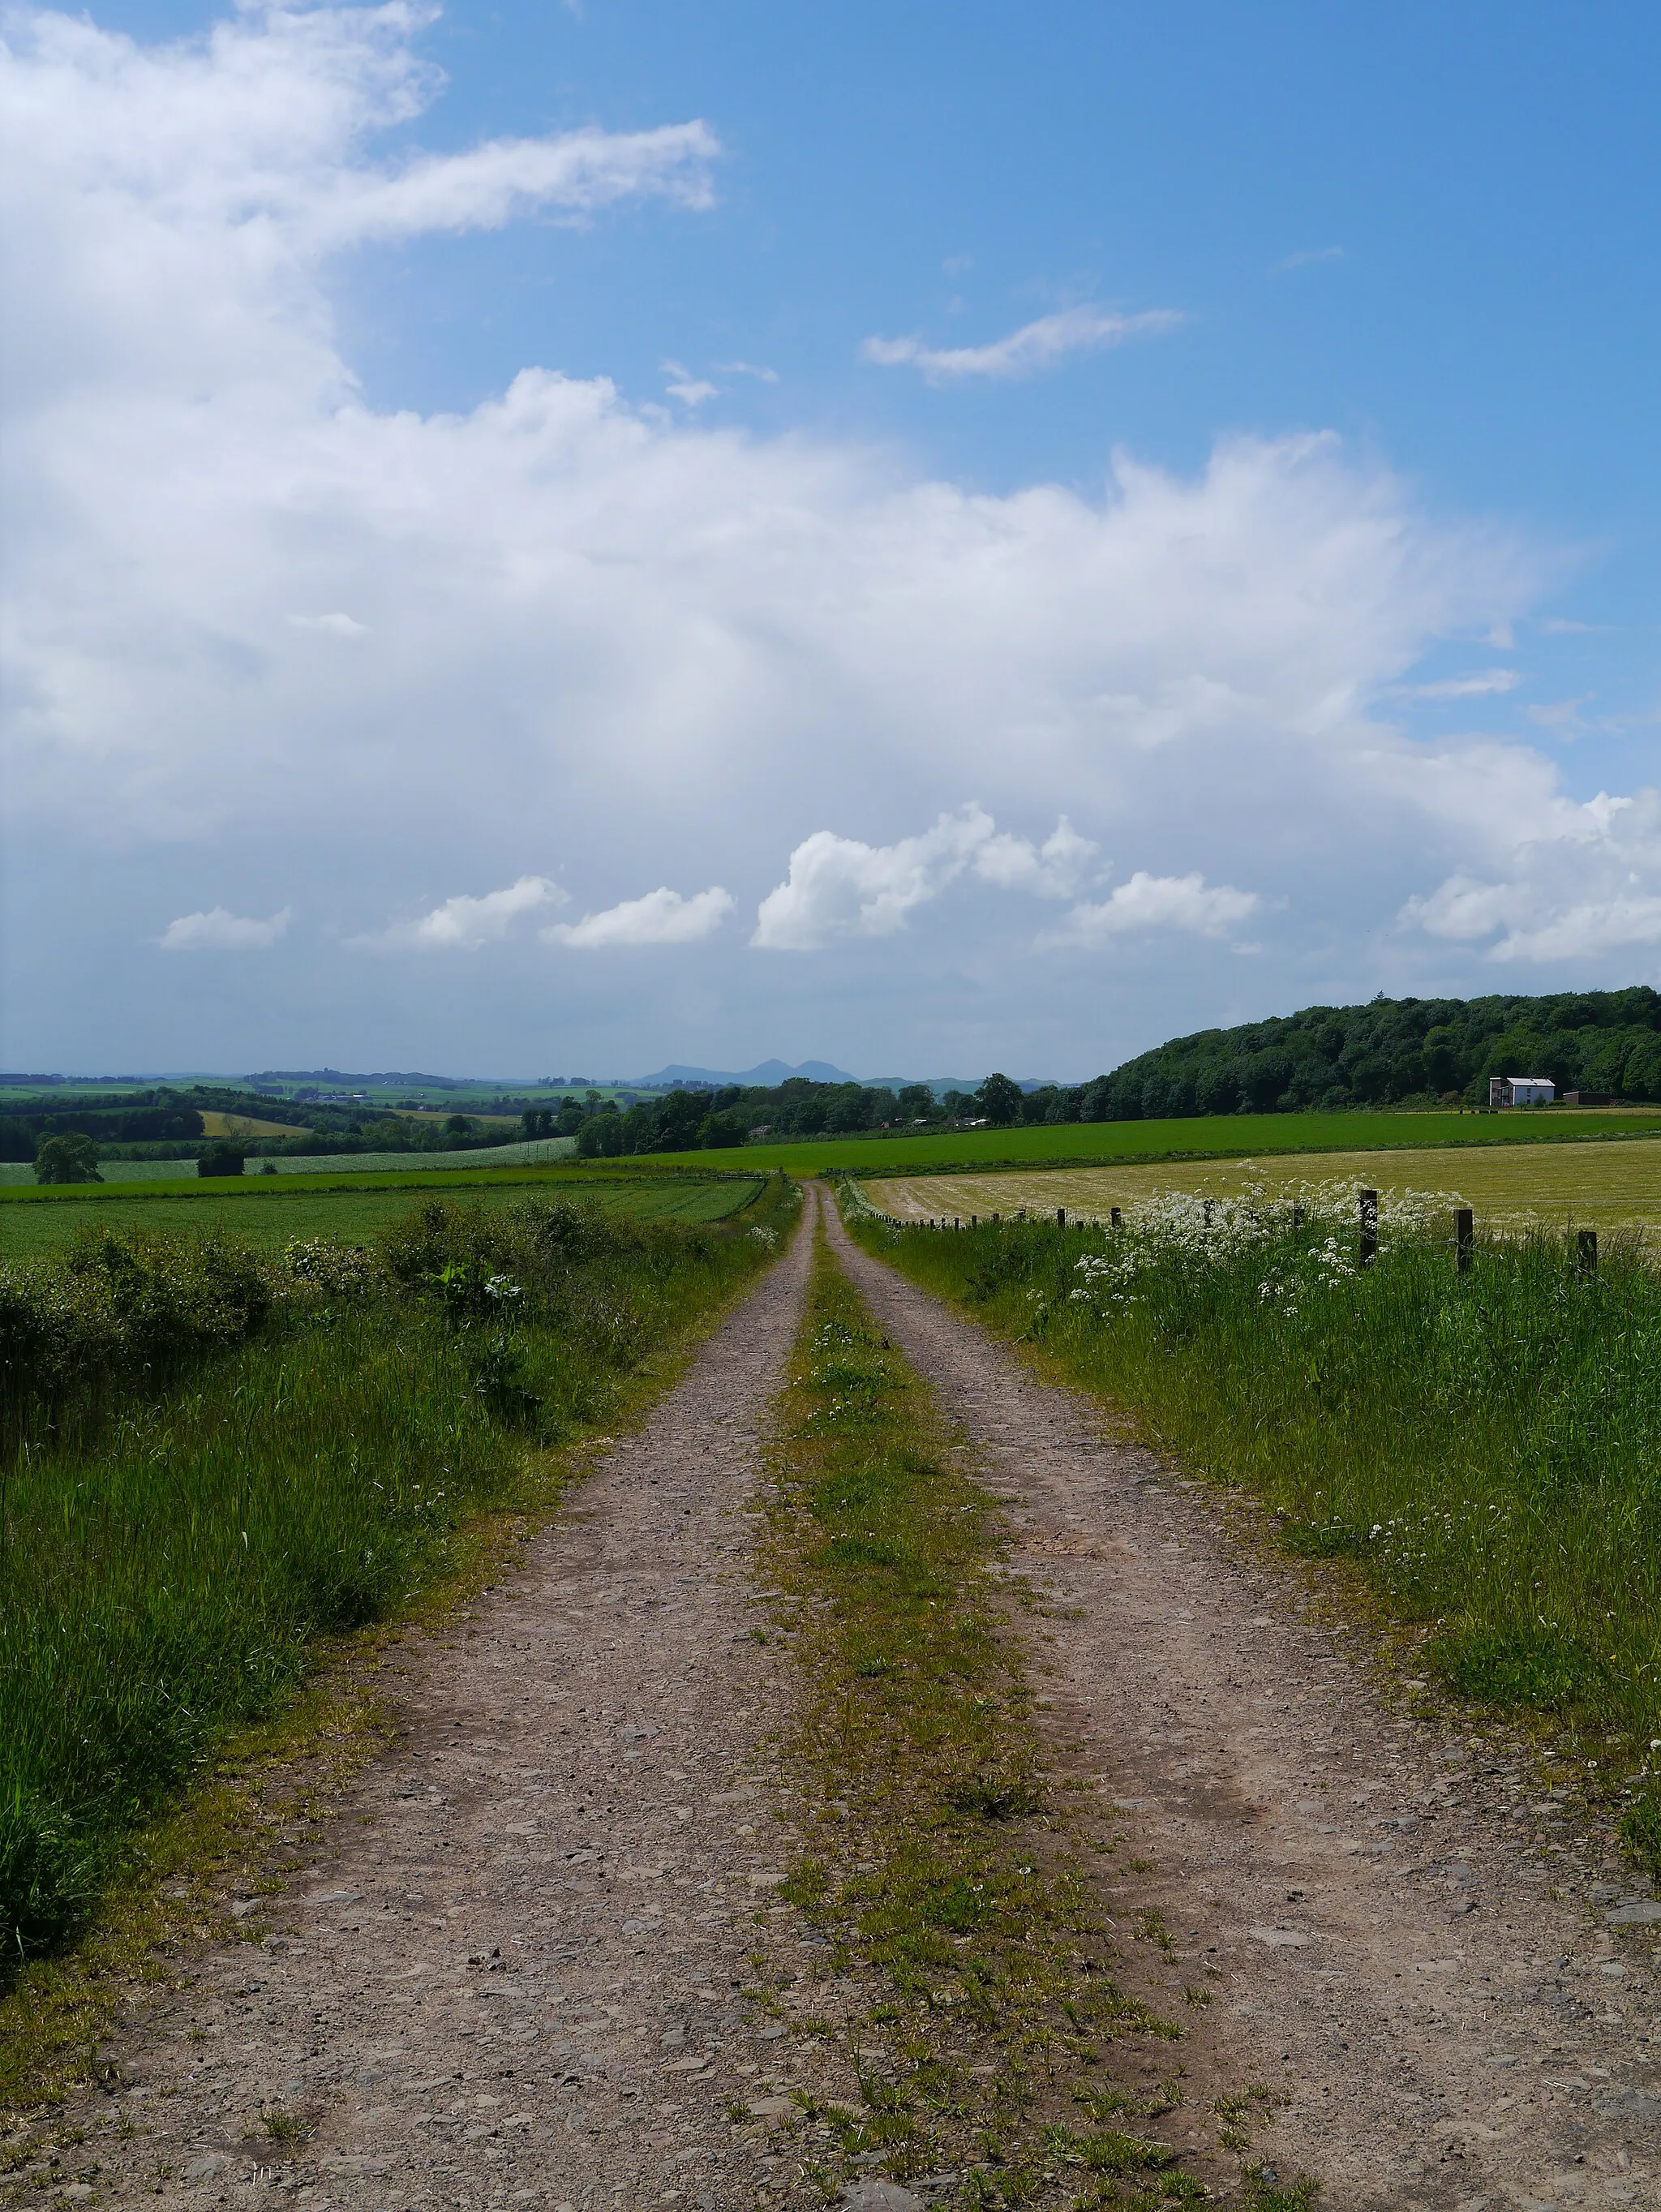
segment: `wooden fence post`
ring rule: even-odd
[[[1122,1218],[1121,1208],[1118,1206],[1112,1206],[1110,1210],[1110,1226],[1116,1230],[1122,1226]]]
[[[1212,1224],[1214,1211],[1214,1201],[1208,1198],[1203,1200],[1203,1223],[1207,1229]]]
[[[1292,1208],[1291,1223],[1292,1228],[1295,1231],[1301,1229],[1304,1225],[1305,1210],[1301,1201],[1294,1201]]]
[[[972,1213],[970,1219],[970,1224],[972,1229],[978,1228],[978,1215]]]
[[[1594,1230],[1586,1229],[1577,1231],[1576,1240],[1577,1273],[1583,1281],[1594,1279],[1597,1271],[1597,1232]]]
[[[1358,1193],[1359,1220],[1358,1260],[1361,1267],[1370,1266],[1376,1257],[1378,1247],[1379,1198],[1376,1189],[1362,1189]]]
[[[1066,1224],[1066,1212],[1064,1206],[1057,1208],[1056,1218],[1058,1226],[1064,1228]]]
[[[1460,1274],[1468,1273],[1471,1268],[1474,1255],[1474,1222],[1472,1208],[1464,1207],[1454,1210],[1454,1237],[1456,1251],[1456,1270]]]

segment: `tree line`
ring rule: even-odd
[[[1661,994],[1641,985],[1620,991],[1433,1000],[1376,998],[1364,1006],[1309,1007],[1293,1015],[1180,1037],[1128,1061],[1106,1078],[1105,1110],[1079,1118],[1125,1120],[1385,1106],[1484,1106],[1491,1075],[1547,1076],[1560,1091],[1589,1091],[1639,1103],[1661,1101]]]
[[[1000,1127],[1386,1107],[1485,1106],[1490,1075],[1546,1075],[1562,1091],[1584,1090],[1637,1103],[1661,1102],[1661,994],[1646,986],[1615,992],[1424,1000],[1376,998],[1362,1006],[1326,1006],[1178,1038],[1082,1084],[1022,1087],[999,1073],[970,1092],[821,1083],[796,1077],[778,1086],[682,1092],[621,1108],[593,1094],[524,1118],[527,1134],[574,1136],[579,1153],[594,1158],[714,1148],[815,1136],[901,1135],[938,1127]]]

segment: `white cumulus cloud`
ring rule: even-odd
[[[1075,905],[1054,941],[1090,945],[1134,932],[1174,930],[1208,938],[1224,937],[1263,908],[1260,896],[1225,884],[1208,884],[1198,872],[1179,877],[1155,875],[1139,870],[1101,902]]]
[[[478,896],[454,895],[421,917],[350,940],[359,949],[394,951],[474,951],[506,937],[514,922],[524,916],[566,902],[568,895],[557,883],[539,875],[525,875],[503,889]]]
[[[191,913],[172,921],[157,941],[162,949],[172,951],[258,951],[268,949],[285,934],[293,915],[288,906],[267,919],[237,916],[221,905],[210,909]]]
[[[684,1011],[681,963],[641,963],[629,994],[596,993],[592,963],[548,959],[536,938],[560,901],[548,877],[519,878],[528,823],[603,883],[724,884],[759,909],[754,942],[777,948],[835,944],[844,985],[803,1011],[800,969],[745,958],[738,932],[712,929],[699,960],[711,1029],[759,1056],[777,1023],[863,1021],[801,1049],[950,1056],[995,1017],[1015,1024],[1037,1066],[1100,1055],[1174,1018],[1171,963],[1209,992],[1229,927],[1216,897],[1263,897],[1264,989],[1294,1003],[1316,940],[1333,976],[1365,975],[1383,925],[1449,880],[1519,887],[1529,910],[1478,936],[1434,935],[1431,906],[1387,941],[1401,962],[1544,957],[1543,928],[1636,929],[1622,901],[1661,890],[1641,843],[1581,842],[1579,890],[1555,825],[1584,803],[1540,750],[1514,738],[1428,749],[1388,719],[1428,654],[1519,622],[1562,569],[1503,527],[1435,514],[1375,454],[1326,434],[1221,437],[1194,468],[1161,467],[1106,446],[1059,481],[987,492],[920,471],[899,447],[717,427],[539,362],[456,412],[379,406],[367,393],[336,315],[342,249],[547,214],[596,222],[614,200],[650,198],[665,227],[697,220],[718,154],[704,125],[409,153],[441,83],[421,56],[421,8],[244,6],[198,37],[145,43],[51,9],[15,10],[0,57],[0,206],[11,309],[0,434],[9,588],[0,683],[15,881],[78,894],[77,1036],[95,1017],[123,1058],[149,1018],[121,962],[176,896],[183,854],[231,884],[300,868],[321,943],[501,948],[489,961],[427,962],[402,1005],[510,1055],[522,1034],[526,963],[552,1019],[608,1020],[606,1064],[626,1066]],[[1175,893],[1143,932],[1163,964],[1132,1010],[1106,994],[1088,1036],[1076,1022],[1075,963],[1035,961],[1009,892],[1099,908],[1127,974],[1155,894],[1094,890],[1097,842],[1109,838]],[[943,380],[1009,376],[1154,326],[1083,307],[978,348],[901,347],[894,359]],[[64,989],[23,972],[7,1007],[17,1049],[71,1052]],[[296,1007],[324,1004],[336,979],[308,934]],[[508,889],[433,903],[444,882]],[[171,1064],[207,1064],[180,1031]]]
[[[1007,833],[989,836],[974,854],[975,873],[1000,888],[1058,899],[1073,896],[1100,848],[1096,842],[1078,834],[1064,814],[1051,836],[1041,845]]]
[[[993,834],[996,824],[985,811],[972,803],[954,815],[943,814],[928,831],[879,848],[826,830],[817,831],[798,844],[790,856],[786,878],[761,901],[751,943],[767,950],[804,951],[820,948],[841,936],[888,936],[900,929],[912,910],[934,897],[957,877]]]
[[[547,940],[577,949],[694,943],[713,933],[736,904],[730,894],[718,885],[687,897],[664,887],[584,917],[575,924],[549,926],[541,933]]]
[[[997,380],[1018,380],[1039,373],[1070,354],[1114,347],[1132,337],[1158,335],[1173,329],[1185,319],[1175,310],[1152,310],[1130,314],[1112,313],[1089,307],[1078,307],[1043,316],[992,342],[974,347],[934,348],[915,337],[896,338],[869,337],[860,346],[860,359],[875,365],[915,367],[933,384],[977,377]]]
[[[1506,964],[1595,962],[1661,945],[1661,793],[1648,788],[1622,797],[1603,793],[1580,804],[1564,798],[1548,769],[1513,793],[1500,833],[1488,840],[1489,871],[1458,870],[1431,891],[1408,899],[1398,918],[1404,927],[1446,941],[1482,947],[1488,960]]]
[[[1052,898],[1072,896],[1099,847],[1074,830],[1064,814],[1043,844],[997,830],[985,809],[973,801],[918,835],[877,847],[824,830],[799,842],[790,856],[787,876],[761,903],[752,944],[764,950],[816,950],[840,939],[888,936],[902,928],[912,912],[931,902],[966,874],[997,889]]]

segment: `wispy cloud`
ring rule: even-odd
[[[709,171],[721,148],[714,132],[700,120],[634,133],[609,133],[593,127],[552,137],[492,140],[460,153],[421,157],[398,171],[359,169],[337,177],[333,191],[306,212],[313,228],[337,245],[495,228],[540,208],[555,208],[578,220],[609,204],[632,198],[662,198],[693,210],[707,208],[714,198]]]
[[[1595,695],[1586,694],[1577,697],[1532,706],[1527,710],[1530,719],[1538,726],[1560,737],[1571,738],[1585,733],[1589,726],[1579,710]]]
[[[266,919],[239,917],[221,905],[213,908],[185,915],[173,921],[157,940],[161,948],[169,951],[259,951],[269,949],[285,934],[292,916],[292,908],[285,906],[280,912]]]
[[[474,951],[504,937],[516,920],[549,906],[566,903],[568,895],[557,883],[542,876],[526,875],[506,888],[478,896],[456,895],[417,919],[349,940],[355,949],[391,951]]]
[[[1541,622],[1540,627],[1544,634],[1556,635],[1603,634],[1613,629],[1613,625],[1597,623],[1566,617],[1547,617]]]
[[[753,363],[743,359],[712,364],[716,374],[745,375],[767,384],[777,384],[779,380],[779,372],[768,366]]]
[[[291,614],[288,620],[295,628],[318,632],[344,639],[354,639],[367,635],[367,626],[345,612],[339,611],[314,616]]]
[[[919,337],[868,337],[860,347],[860,359],[877,366],[913,366],[933,385],[973,377],[1013,381],[1034,375],[1072,353],[1115,347],[1130,338],[1160,334],[1177,327],[1185,318],[1175,310],[1152,310],[1124,316],[1082,306],[1042,317],[993,342],[979,346],[942,349],[929,347]]]
[[[1341,246],[1332,245],[1323,247],[1302,250],[1291,253],[1273,265],[1274,273],[1285,273],[1302,267],[1345,259],[1345,251]]]
[[[670,380],[666,387],[670,394],[679,400],[689,409],[694,409],[718,395],[718,387],[707,380],[698,378],[683,365],[672,360],[665,359],[660,367]]]
[[[706,937],[717,929],[736,903],[730,894],[718,885],[687,898],[665,886],[585,917],[573,925],[550,925],[541,933],[544,939],[579,950],[691,943]]]
[[[1393,686],[1391,695],[1430,702],[1448,702],[1479,696],[1504,695],[1516,689],[1523,679],[1518,671],[1496,668],[1469,672],[1421,684]]]

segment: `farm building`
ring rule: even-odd
[[[1549,1104],[1555,1098],[1555,1086],[1551,1079],[1542,1078],[1514,1076],[1511,1077],[1490,1077],[1488,1085],[1488,1103],[1490,1107],[1500,1107]]]

